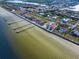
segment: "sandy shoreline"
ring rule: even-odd
[[[79,57],[79,46],[77,46],[70,42],[64,40],[54,35],[52,35],[45,31],[37,27],[30,23],[29,24],[32,26],[35,26],[33,28],[27,29],[19,33],[16,33],[15,30],[11,29],[14,27],[22,26],[23,25],[24,24],[29,23],[27,21],[26,21],[22,19],[7,11],[0,7],[0,14],[8,20],[16,20],[14,21],[18,20],[22,20],[26,22],[26,23],[22,23],[20,22],[16,24],[14,22],[14,26],[13,24],[11,25],[9,25],[10,30],[14,36],[16,38],[11,40],[10,41],[10,42],[12,46],[14,51],[16,51],[16,53],[20,55],[22,58],[23,59],[79,59],[78,55]],[[23,24],[21,25],[18,24],[21,24]],[[2,12],[4,13],[1,13]],[[10,35],[10,32],[9,33]]]

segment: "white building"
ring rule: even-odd
[[[69,8],[69,10],[75,11],[79,11],[79,4],[75,6]]]

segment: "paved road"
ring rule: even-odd
[[[13,23],[9,25],[9,30],[8,35],[12,35],[10,36],[14,37],[14,39],[8,40],[11,45],[12,45],[13,49],[16,53],[21,59],[79,59],[79,46],[76,45],[63,39],[59,37],[49,33],[37,27],[32,24],[29,23],[31,26],[34,26],[30,28],[28,27],[30,26],[27,26],[28,28],[25,29],[26,26],[20,27],[20,30],[24,29],[23,30],[23,31],[18,32],[20,33],[16,33],[16,30],[12,29],[16,27],[18,28],[19,25],[14,26],[14,24],[18,23],[19,22],[20,25],[22,23],[20,22],[15,20],[20,20],[21,22],[21,20],[27,23],[29,22],[26,21],[24,20],[5,10],[2,8],[0,8],[0,15],[4,17],[6,18],[4,19],[7,19],[6,23]],[[22,25],[24,25],[23,23]]]

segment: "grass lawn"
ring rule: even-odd
[[[36,18],[40,20],[48,22],[49,21],[47,17],[40,16],[35,13],[30,13],[32,14],[26,14],[28,15]]]

